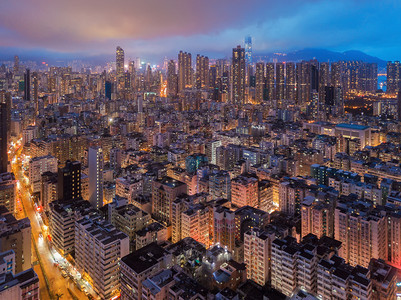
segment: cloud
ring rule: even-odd
[[[85,0],[19,0],[19,1],[0,1],[0,47],[40,48],[60,52],[76,52],[92,54],[112,53],[116,45],[120,45],[129,53],[137,55],[160,55],[174,53],[180,49],[199,52],[229,53],[231,48],[242,42],[245,35],[250,33],[254,38],[254,51],[269,51],[318,47],[339,50],[355,49],[368,51],[372,54],[384,57],[393,57],[401,51],[401,42],[398,31],[401,23],[398,17],[401,11],[401,6],[397,0],[374,1],[368,0],[300,0],[201,0]]]

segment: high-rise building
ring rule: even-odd
[[[314,90],[318,92],[319,90],[319,62],[316,60],[311,60],[310,63],[310,72],[311,88],[312,92]]]
[[[318,299],[383,299],[381,298],[372,298],[372,283],[369,277],[369,270],[363,267],[359,266],[352,267],[345,263],[344,259],[336,255],[322,259],[317,266],[317,291]]]
[[[19,70],[19,58],[16,54],[14,57],[14,63],[13,70],[14,76],[18,74]]]
[[[7,208],[9,212],[14,213],[15,211],[16,186],[16,182],[14,174],[9,172],[4,172],[6,173],[0,173],[0,205],[2,205],[6,207]]]
[[[301,204],[306,195],[307,190],[308,186],[304,180],[294,178],[288,181],[284,181],[279,184],[279,196],[280,202],[279,204],[280,210],[290,215],[299,215],[301,210]]]
[[[88,174],[89,178],[89,200],[93,207],[98,209],[103,206],[103,166],[104,162],[103,157],[103,150],[99,147],[90,147],[88,152],[89,172]]]
[[[192,79],[192,66],[191,53],[184,52],[180,51],[178,55],[178,92],[180,92],[185,89],[187,88],[191,88],[193,80]]]
[[[209,234],[209,212],[210,208],[200,203],[195,205],[194,205],[189,208],[181,213],[181,238],[190,237],[199,242],[203,244],[208,249],[210,245]]]
[[[87,215],[92,214],[97,214],[88,201],[83,200],[64,202],[55,200],[49,204],[49,229],[53,245],[61,255],[65,257],[69,254],[75,252],[75,222]]]
[[[39,279],[33,268],[28,269],[24,271],[17,273],[15,271],[15,267],[16,253],[12,250],[8,250],[0,253],[0,275],[2,279],[0,286],[0,297],[5,299],[26,300],[28,299],[33,300],[39,300]]]
[[[122,76],[124,73],[124,60],[125,62],[124,54],[124,50],[119,46],[117,46],[116,51],[116,73],[117,77]]]
[[[218,170],[220,171],[212,171],[209,175],[209,193],[213,200],[214,199],[224,199],[231,200],[231,183],[230,176],[229,172],[222,170]]]
[[[169,97],[173,97],[177,95],[178,89],[178,78],[176,72],[176,64],[174,60],[170,60],[168,63],[167,70],[167,94]]]
[[[235,213],[226,207],[222,206],[217,206],[213,208],[213,240],[214,244],[219,243],[223,247],[227,247],[229,251],[234,250],[235,246],[235,229],[236,225],[235,218]]]
[[[111,100],[112,94],[112,82],[110,81],[105,81],[105,97],[110,100]]]
[[[264,100],[265,84],[266,83],[265,76],[265,65],[263,62],[259,62],[256,64],[255,81],[256,88],[255,91],[255,99],[257,103],[262,103],[265,99]]]
[[[398,91],[397,98],[397,106],[398,120],[401,120],[401,91]]]
[[[273,238],[266,232],[256,227],[249,231],[244,234],[244,262],[247,267],[247,278],[254,281],[263,287],[270,278],[270,271],[271,243],[274,238],[275,240],[275,235],[273,234]]]
[[[124,61],[125,63],[124,50],[119,46],[117,46],[116,51],[116,72],[117,86],[119,90],[122,90],[125,85],[124,70]]]
[[[44,211],[47,212],[49,211],[49,204],[54,201],[58,199],[58,173],[46,172],[44,172],[41,177],[40,203],[43,208]]]
[[[296,100],[296,74],[295,63],[291,62],[287,62],[285,65],[286,71],[285,96],[287,100]]]
[[[334,220],[335,238],[343,243],[342,250],[342,256],[351,266],[360,265],[367,268],[371,259],[376,258],[387,259],[388,255],[388,245],[386,229],[387,218],[378,211],[374,210],[370,207],[366,205],[361,205],[361,202],[355,201],[350,201],[344,202],[342,201],[337,204],[335,211]]]
[[[232,84],[231,93],[231,101],[233,104],[240,105],[245,103],[245,50],[238,45],[237,47],[233,49],[232,60],[232,76],[231,86]]]
[[[57,195],[58,193],[58,199],[62,202],[67,202],[79,200],[82,198],[81,187],[81,163],[77,161],[66,161],[65,167],[58,169],[58,190]]]
[[[0,252],[11,250],[15,251],[15,272],[19,273],[20,272],[27,270],[31,267],[31,254],[32,256],[31,247],[31,227],[29,218],[26,218],[18,220],[13,216],[13,212],[9,211],[5,206],[0,206]]]
[[[30,81],[31,78],[30,73],[30,69],[26,69],[26,71],[24,75],[24,98],[25,100],[30,101],[30,90],[31,86]]]
[[[389,255],[388,260],[393,264],[396,266],[400,267],[401,265],[401,213],[393,213],[389,218],[388,228],[390,233],[389,250]]]
[[[120,286],[120,259],[129,254],[129,239],[127,235],[117,230],[108,222],[87,216],[75,222],[75,260],[77,270],[84,276],[88,276],[95,292],[99,295],[101,299],[110,299],[119,294]]]
[[[330,205],[321,201],[317,201],[314,197],[310,196],[306,196],[302,202],[301,215],[301,236],[302,238],[306,236],[311,233],[319,238],[326,236],[333,237],[334,233],[334,208]]]
[[[10,92],[7,92],[3,90],[0,90],[0,103],[4,103],[6,107],[6,111],[3,113],[0,106],[0,115],[2,121],[5,116],[6,120],[6,129],[2,129],[3,123],[0,123],[0,140],[1,138],[2,130],[6,130],[7,132],[7,144],[10,140],[11,134],[11,117],[12,101],[12,97]],[[0,157],[1,155],[1,151],[3,150],[0,150]],[[1,147],[0,145],[0,149],[3,149]],[[1,157],[0,160],[1,162]]]
[[[134,204],[129,204],[127,199],[116,196],[113,200],[113,202],[108,204],[108,219],[111,223],[118,230],[124,233],[129,237],[130,241],[130,248],[135,250],[135,244],[136,232],[142,229],[150,223],[151,219],[150,214],[133,205]]]
[[[320,103],[324,102],[325,92],[325,88],[326,86],[330,86],[330,63],[326,62],[321,62],[319,68],[319,99]]]
[[[9,131],[11,130],[8,126],[7,122],[9,117],[8,114],[10,113],[8,107],[7,103],[0,103],[0,173],[3,173],[7,172],[8,160],[8,139]]]
[[[301,243],[297,243],[295,238],[288,236],[282,239],[278,238],[271,243],[271,285],[289,297],[298,287],[310,293],[316,294],[318,287],[318,265],[321,260],[328,259],[338,254],[341,249],[341,242],[327,237],[318,239],[313,235],[308,235],[303,239]],[[331,298],[322,298],[326,300]]]
[[[156,220],[164,224],[172,224],[172,203],[178,195],[185,194],[187,191],[187,187],[185,183],[179,181],[169,177],[165,177],[161,179],[153,181],[152,190],[152,214]]]
[[[198,54],[196,58],[196,86],[198,89],[203,88],[208,88],[209,86],[209,58]]]
[[[308,62],[302,61],[304,62],[297,63],[296,67],[297,87],[297,98],[298,104],[303,104],[309,101],[310,100],[311,86],[311,77],[310,66],[309,62]]]
[[[122,258],[120,262],[121,266],[121,274],[120,278],[121,284],[121,298],[128,300],[137,300],[142,299],[142,284],[147,278],[151,277],[160,271],[169,268],[172,264],[172,255],[162,247],[156,243],[152,243],[138,250],[137,250]]]
[[[245,37],[245,59],[247,64],[252,64],[252,37],[248,35],[248,36]]]
[[[53,172],[57,172],[57,159],[50,155],[46,155],[48,156],[34,157],[29,163],[29,181],[32,191],[32,193],[36,193],[40,192],[41,188],[41,178],[42,174],[49,171],[55,173]]]
[[[271,100],[275,99],[275,68],[274,63],[267,63],[266,66],[266,83],[267,93],[266,97],[268,100],[269,101],[273,101]]]
[[[279,100],[283,100],[285,97],[284,93],[285,91],[285,63],[276,63],[276,99]]]
[[[387,65],[387,93],[393,94],[397,93],[400,89],[401,83],[401,65],[399,61],[394,61],[396,62],[388,62]]]
[[[241,175],[231,180],[231,190],[232,196],[231,194],[232,203],[238,207],[249,206],[257,208],[258,206],[258,179],[251,176]]]
[[[210,140],[206,145],[206,152],[208,160],[210,163],[216,165],[217,163],[216,151],[219,146],[220,148],[221,144],[222,144],[220,140]]]

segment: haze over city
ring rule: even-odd
[[[401,300],[401,41],[399,37],[401,1],[325,0],[250,1],[138,0],[23,0],[0,2],[0,300],[74,299],[120,300]]]
[[[52,1],[48,0],[26,1],[1,1],[0,6],[0,45],[1,53],[16,54],[34,57],[47,56],[61,60],[65,58],[76,59],[100,55],[110,55],[116,44],[122,46],[130,57],[140,56],[157,62],[164,56],[172,57],[178,50],[185,49],[191,52],[200,52],[215,58],[222,58],[230,55],[229,45],[239,44],[245,35],[253,35],[255,53],[286,52],[308,48],[321,48],[336,51],[358,50],[385,60],[396,60],[401,48],[401,42],[399,36],[399,16],[401,9],[401,2],[392,0],[378,1],[353,0],[327,1],[316,0],[300,1],[268,1],[262,0],[240,1],[188,1],[184,0],[162,1],[134,1],[126,0],[108,1],[104,0],[98,1]]]

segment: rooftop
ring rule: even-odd
[[[368,126],[353,124],[343,123],[341,123],[337,125],[336,128],[344,128],[354,130],[365,130],[369,128]]]

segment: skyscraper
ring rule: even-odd
[[[277,100],[281,100],[285,98],[284,96],[285,86],[285,78],[284,73],[285,63],[277,63],[276,66],[276,98]]]
[[[9,129],[7,125],[7,123],[8,115],[7,117],[8,111],[7,104],[5,103],[0,103],[0,174],[3,173],[7,172],[8,156],[7,148],[8,148],[7,138]]]
[[[271,101],[274,99],[275,79],[275,70],[274,63],[267,63],[266,66],[266,78],[267,94],[267,98],[270,102]]]
[[[168,63],[167,70],[167,93],[169,97],[173,97],[177,95],[178,84],[178,80],[176,72],[176,65],[174,60],[170,60]]]
[[[5,114],[1,113],[1,118],[0,122],[1,126],[0,131],[0,140],[1,138],[2,130],[5,130],[7,133],[6,138],[7,138],[6,142],[6,146],[10,140],[11,134],[11,118],[12,98],[11,93],[3,91],[0,91],[0,103],[4,103],[6,107]],[[3,121],[4,116],[7,118],[5,119],[6,123],[2,123]],[[0,156],[2,156],[3,152],[2,151],[4,150],[0,150]],[[5,125],[4,129],[1,128],[3,128],[3,124]],[[6,162],[8,160],[7,156],[6,158]],[[0,149],[3,149],[1,145]],[[4,169],[7,170],[3,172],[5,172],[8,170]]]
[[[262,62],[260,62],[256,64],[255,83],[256,81],[255,99],[257,103],[261,103],[264,99],[265,79],[265,73],[264,75],[265,69],[265,64]]]
[[[128,71],[130,75],[131,86],[135,91],[136,85],[136,74],[135,61],[131,61],[129,62]]]
[[[19,71],[19,58],[16,54],[14,57],[14,68],[13,66],[14,77]]]
[[[90,147],[88,155],[89,169],[89,200],[92,206],[98,209],[103,206],[103,153],[101,147]]]
[[[299,104],[303,104],[309,101],[310,101],[311,91],[311,67],[309,62],[302,61],[304,62],[297,63],[296,67],[297,85],[297,103]]]
[[[117,76],[121,76],[124,72],[124,50],[119,46],[117,46],[116,51],[116,74]]]
[[[24,75],[24,99],[28,101],[30,101],[30,69],[26,69],[26,71]]]
[[[116,51],[116,77],[118,85],[117,84],[118,90],[122,90],[123,89],[125,85],[124,72],[124,50],[119,46],[117,46]]]
[[[112,88],[112,83],[109,81],[105,81],[105,97],[110,100],[111,100]]]
[[[330,86],[330,63],[326,62],[321,62],[319,68],[319,99],[320,103],[324,103],[325,101],[325,87]]]
[[[35,73],[33,73],[33,92],[35,104],[35,115],[38,115],[38,109],[39,93],[38,95],[39,91],[38,75],[35,71]]]
[[[331,64],[331,85],[335,87],[339,87],[342,86],[342,66],[341,62],[335,62]]]
[[[398,92],[400,86],[401,78],[400,74],[401,66],[400,62],[398,61],[394,61],[396,62],[388,62],[387,65],[387,93],[394,93]]]
[[[295,63],[291,62],[287,62],[286,65],[286,76],[285,95],[286,99],[291,100],[296,100],[296,76]]]
[[[233,48],[232,63],[232,77],[231,102],[234,104],[244,104],[245,100],[245,49],[238,45],[236,48]]]
[[[397,100],[397,108],[398,116],[398,120],[401,121],[401,91],[398,91]]]
[[[189,53],[180,51],[178,55],[178,93],[186,88],[191,88],[192,86],[192,72],[191,65],[192,67],[191,54]]]
[[[208,88],[209,84],[209,58],[198,54],[196,58],[196,86],[198,89],[203,88]]]
[[[245,37],[245,59],[247,64],[252,64],[252,37],[248,35],[248,36]]]

